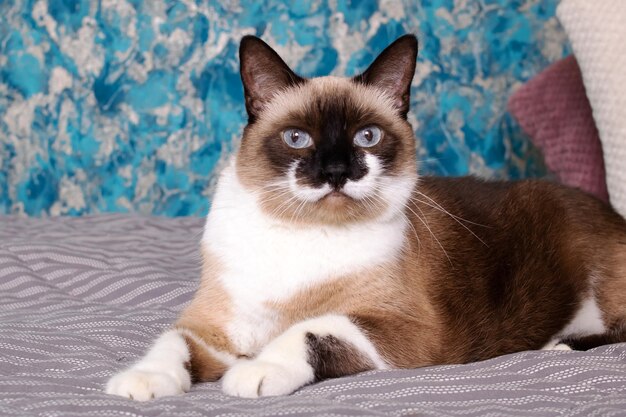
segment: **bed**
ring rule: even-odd
[[[198,218],[174,218],[144,217],[116,214],[70,218],[34,218],[0,217],[0,416],[247,416],[294,415],[357,416],[408,415],[447,416],[530,415],[555,416],[626,415],[626,344],[609,345],[586,352],[550,351],[528,351],[467,365],[430,367],[420,369],[370,372],[311,385],[289,396],[248,400],[222,395],[219,383],[197,384],[188,394],[141,403],[103,394],[103,385],[111,375],[139,358],[155,337],[172,322],[193,293],[197,283],[200,259],[198,249],[203,220]]]

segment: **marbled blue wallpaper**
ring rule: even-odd
[[[413,85],[413,110],[410,117],[421,145],[422,172],[445,175],[476,174],[495,177],[517,178],[545,174],[539,157],[505,111],[506,98],[515,87],[570,51],[566,38],[554,16],[557,0],[422,0],[418,1],[366,0],[264,1],[254,0],[6,0],[0,1],[0,212],[33,215],[74,215],[110,211],[135,212],[173,216],[206,214],[216,174],[226,155],[236,146],[245,118],[237,55],[238,40],[246,33],[264,37],[302,76],[354,74],[364,69],[387,44],[405,32],[417,33],[421,42],[417,73]]]

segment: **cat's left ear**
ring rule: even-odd
[[[374,86],[390,95],[393,100],[394,105],[402,117],[406,118],[410,104],[410,86],[414,75],[418,50],[418,44],[417,39],[414,35],[410,34],[399,38],[386,48],[367,69],[364,73],[353,78],[355,81]]]
[[[277,92],[285,88],[306,81],[295,74],[272,48],[259,38],[247,34],[241,41],[239,53],[240,57],[240,72],[245,94],[245,103],[249,118],[249,122],[253,122],[261,111]]]

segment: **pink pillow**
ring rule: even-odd
[[[508,103],[508,109],[517,120],[524,131],[529,135],[536,146],[542,150],[547,167],[556,174],[560,181],[570,186],[576,187],[595,195],[603,200],[608,202],[608,195],[605,176],[605,170],[600,139],[592,114],[592,110],[586,94],[579,66],[572,55],[549,67],[524,85],[512,95]]]

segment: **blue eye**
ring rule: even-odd
[[[285,143],[289,146],[293,148],[298,149],[306,148],[312,145],[312,139],[310,135],[306,132],[302,130],[298,129],[288,129],[282,133],[282,137]]]
[[[378,127],[374,126],[369,126],[358,131],[355,135],[353,140],[355,145],[361,147],[370,147],[374,146],[380,142],[382,136],[382,132]]]

